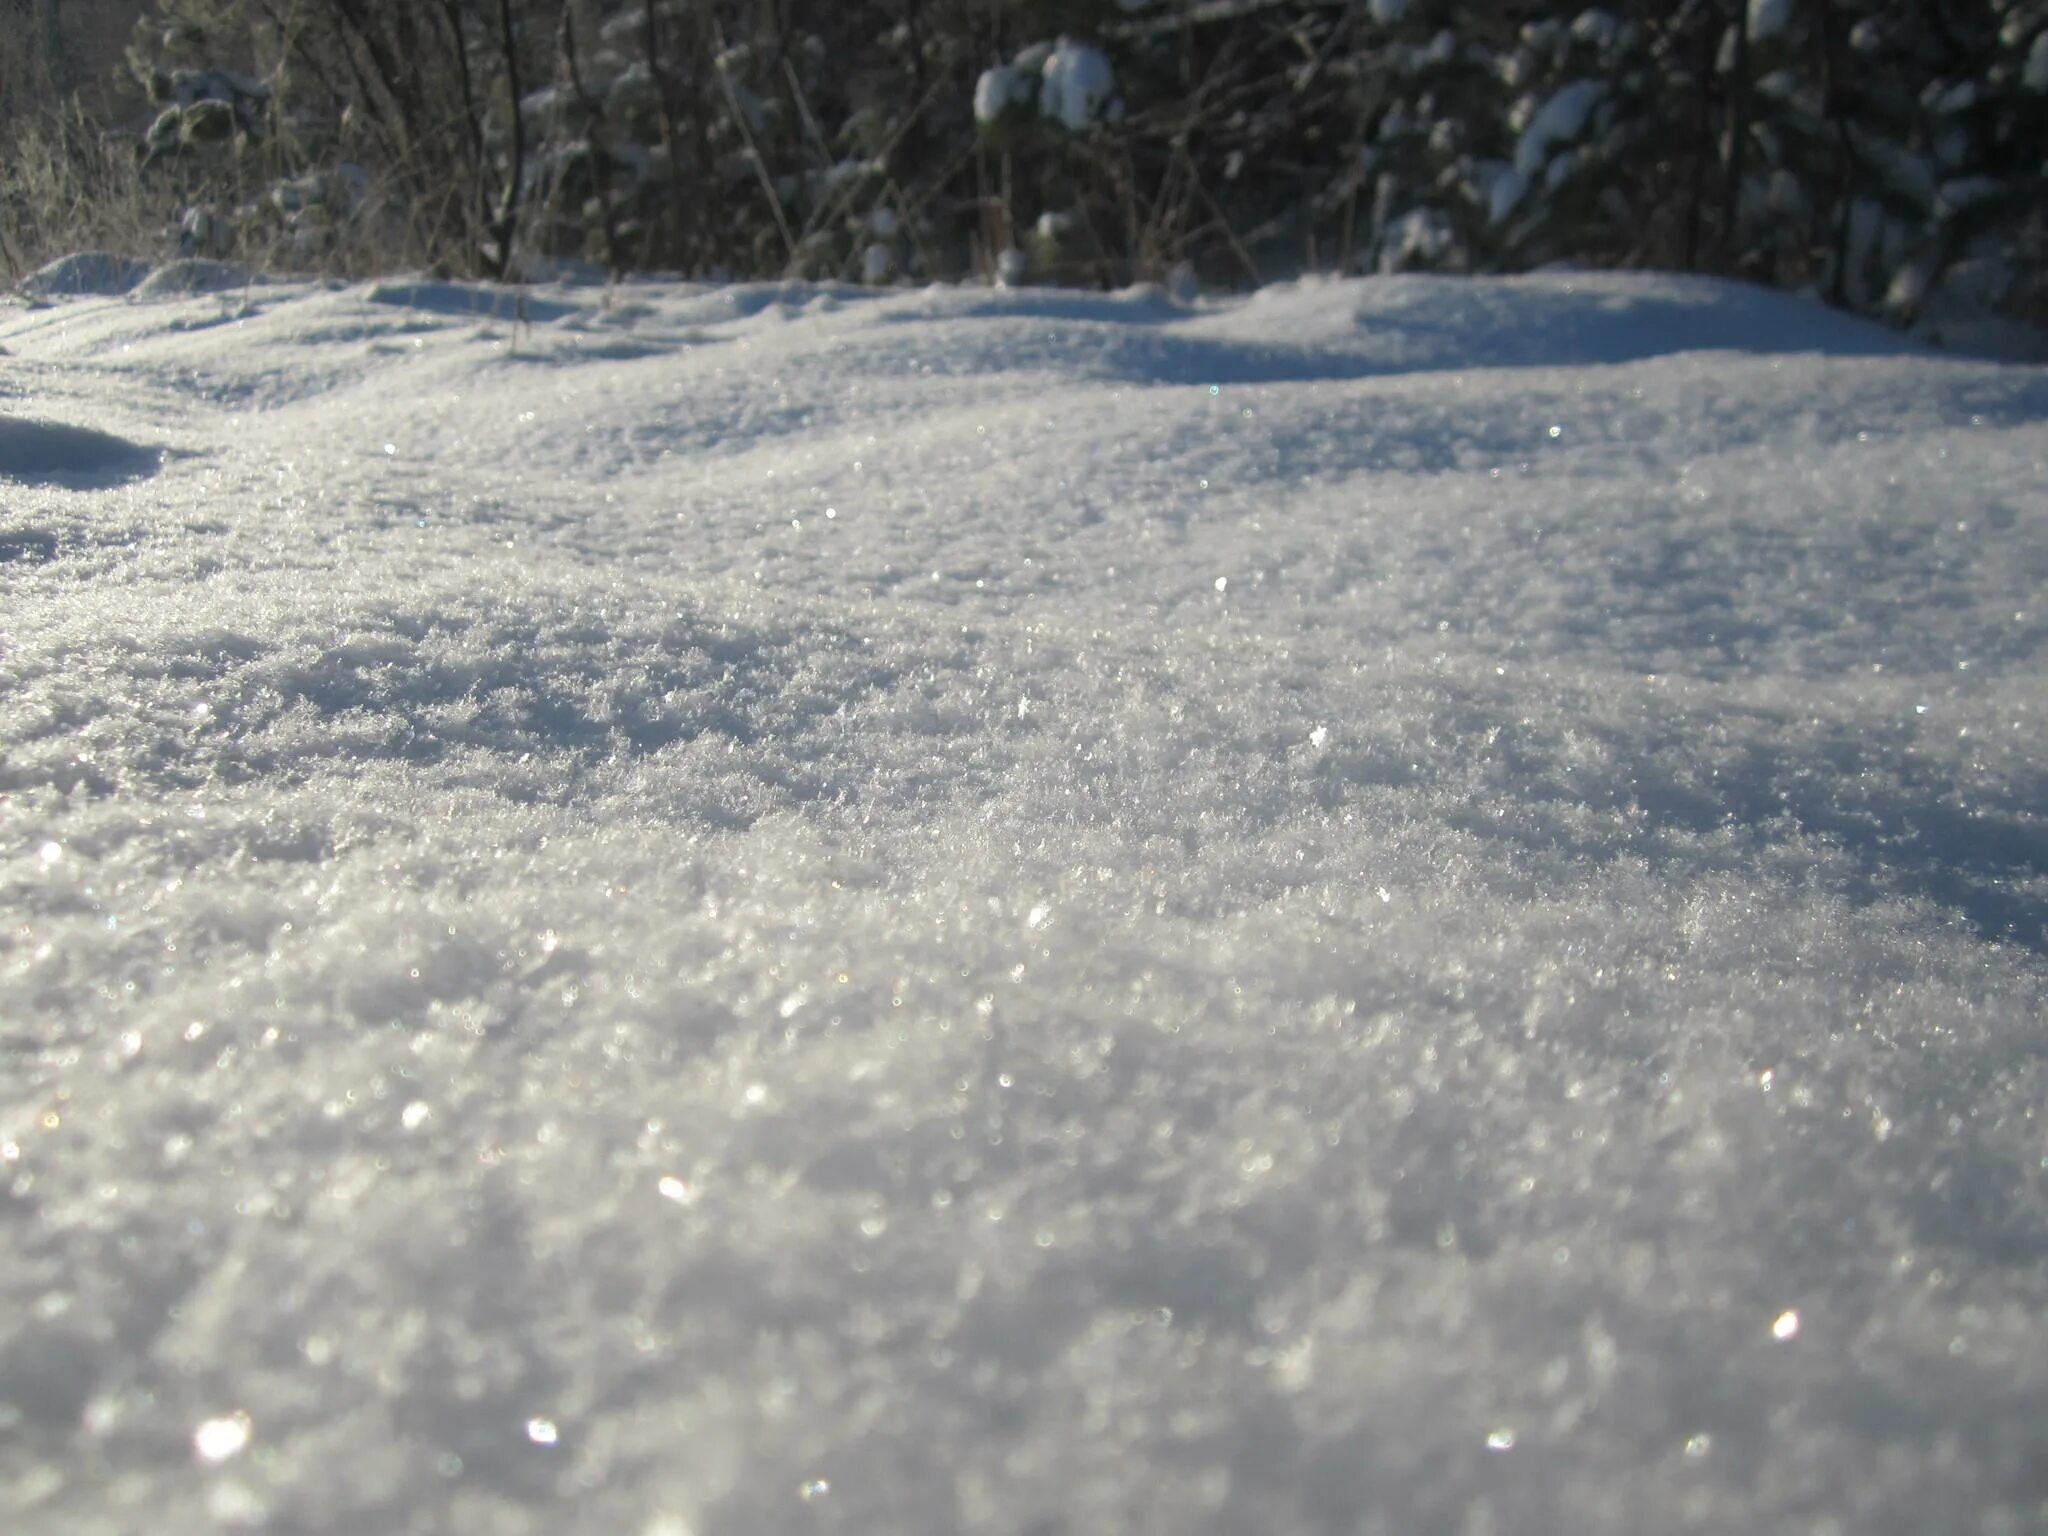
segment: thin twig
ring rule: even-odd
[[[798,244],[800,249],[818,230],[826,227],[850,207],[854,199],[858,183],[851,179],[830,200],[817,206],[807,219]],[[900,141],[937,94],[938,86],[934,83],[894,128],[877,154],[871,157],[871,161],[885,165]],[[785,269],[785,277],[790,276],[795,262],[792,256],[791,267]]]
[[[784,243],[787,261],[794,265],[798,250],[798,243],[792,231],[750,124],[741,106],[723,62],[727,50],[721,25],[714,20],[714,37],[720,57],[714,61],[713,70],[718,79],[735,122],[746,143],[757,177]]]

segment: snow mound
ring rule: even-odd
[[[1354,286],[1314,279],[1269,288],[1238,308],[1181,329],[1238,343],[1248,364],[1255,344],[1309,348],[1327,370],[1373,372],[1602,367],[1718,350],[1760,356],[1878,357],[1921,354],[1923,347],[1898,332],[1793,294],[1702,278],[1558,271],[1477,284],[1455,278],[1407,275]]]
[[[246,289],[252,284],[251,274],[235,264],[204,258],[184,258],[166,264],[152,272],[133,289],[134,297],[141,300],[157,300],[215,294]]]
[[[1158,292],[634,284],[524,289],[530,327],[488,286],[277,284],[229,324],[216,297],[0,312],[0,345],[46,415],[0,434],[0,608],[0,1531],[698,1535],[1830,1531],[1872,1536],[2035,1529],[2048,1450],[2048,1180],[2041,1135],[2048,997],[2048,385],[2040,371],[1957,360],[1796,301],[1721,283],[1556,272],[1512,281],[1320,281],[1183,305]],[[180,445],[145,483],[91,478],[138,449],[138,422]]]
[[[115,296],[129,293],[150,274],[146,263],[105,252],[72,253],[48,263],[23,281],[21,290],[32,299],[54,299],[94,296]]]
[[[1748,0],[1748,29],[1752,42],[1766,43],[1775,39],[1790,28],[1797,15],[1797,0]]]
[[[0,417],[0,480],[31,484],[72,484],[86,486],[132,480],[154,474],[160,462],[159,451],[92,428],[28,419]]]
[[[1925,356],[1929,348],[1908,336],[1802,297],[1711,279],[1553,271],[1480,283],[1454,277],[1407,274],[1356,282],[1315,278],[1269,287],[1241,301],[1184,307],[1167,302],[1157,289],[1108,296],[1043,289],[1003,295],[911,295],[889,305],[877,317],[884,327],[936,323],[948,315],[979,317],[1012,345],[987,349],[987,366],[1030,370],[1057,356],[1100,377],[1152,384],[1249,386],[1511,369],[1605,368],[1712,352],[1762,356],[1877,357]]]
[[[370,303],[411,309],[447,317],[491,319],[504,322],[549,323],[578,311],[578,304],[537,296],[533,290],[517,286],[421,279],[380,282],[369,286],[362,296]]]

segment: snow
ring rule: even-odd
[[[1935,113],[1947,116],[1966,114],[1976,107],[1980,100],[1980,87],[1976,80],[1966,79],[1956,83],[1941,91],[1935,104]]]
[[[1037,43],[1019,52],[1011,63],[984,70],[978,78],[973,102],[976,121],[983,124],[995,123],[1018,106],[1035,102],[1041,115],[1059,122],[1072,131],[1083,131],[1098,122],[1120,116],[1121,107],[1115,96],[1114,71],[1107,57],[1096,48],[1062,37],[1055,43]]]
[[[1519,136],[1515,154],[1515,168],[1530,179],[1542,172],[1549,157],[1558,148],[1582,139],[1594,113],[1608,97],[1605,82],[1591,78],[1568,82],[1551,95],[1534,114]]]
[[[1791,26],[1797,14],[1797,0],[1748,0],[1748,32],[1752,41],[1761,43],[1771,41],[1786,32]]]
[[[117,295],[131,291],[149,275],[150,270],[145,263],[104,252],[82,252],[56,259],[25,278],[21,285],[22,294],[34,299],[53,299],[91,295]]]
[[[1988,176],[1973,176],[1946,181],[1940,187],[1935,206],[1938,217],[1953,218],[1980,204],[2005,195],[2008,189],[2005,183]]]
[[[1029,86],[1021,72],[1007,65],[999,65],[986,70],[978,77],[974,97],[974,112],[977,122],[986,124],[996,122],[1018,102],[1029,100]]]
[[[0,416],[0,481],[35,484],[81,481],[92,483],[141,477],[154,472],[160,455],[143,445],[89,427],[24,418]]]
[[[1070,131],[1082,131],[1115,111],[1115,82],[1112,66],[1104,53],[1092,47],[1062,37],[1044,62],[1039,105],[1042,115],[1059,121]]]
[[[458,1533],[1653,1531],[2019,1531],[2040,1523],[2048,1383],[2048,1057],[2048,730],[2048,389],[2040,372],[1952,358],[1791,297],[1697,280],[1561,274],[1307,282],[1186,305],[1160,293],[644,284],[503,291],[428,280],[0,309],[10,394],[0,456],[0,1148],[0,1530]]]
[[[1624,29],[1622,21],[1611,12],[1600,8],[1591,8],[1580,14],[1572,23],[1571,34],[1574,40],[1602,50],[1614,48],[1621,38]]]
[[[1417,208],[1408,211],[1391,221],[1384,235],[1379,260],[1382,273],[1394,273],[1413,266],[1429,267],[1443,261],[1455,246],[1455,233],[1446,215],[1434,208]]]
[[[1506,222],[1513,214],[1528,191],[1528,177],[1513,166],[1502,166],[1487,187],[1489,223],[1497,227]]]
[[[132,291],[139,301],[231,292],[248,288],[252,280],[250,274],[235,264],[206,258],[186,257],[166,264],[149,273]]]

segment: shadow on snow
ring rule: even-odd
[[[100,489],[149,477],[159,470],[162,451],[87,427],[28,419],[0,417],[0,479],[22,484],[58,486],[75,489]],[[22,557],[21,547],[12,556],[0,552],[0,559]]]

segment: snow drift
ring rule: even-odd
[[[268,287],[149,303],[100,297],[0,317],[10,390],[53,427],[11,423],[0,461],[98,468],[149,444],[150,475],[14,476],[0,492],[0,1125],[0,1520],[10,1531],[773,1532],[2025,1531],[2048,1501],[2048,1144],[2043,1144],[2048,387],[2038,372],[1947,359],[1786,298],[1699,282],[1558,275],[1512,281],[1313,282],[1186,308],[1154,294],[727,288]]]

